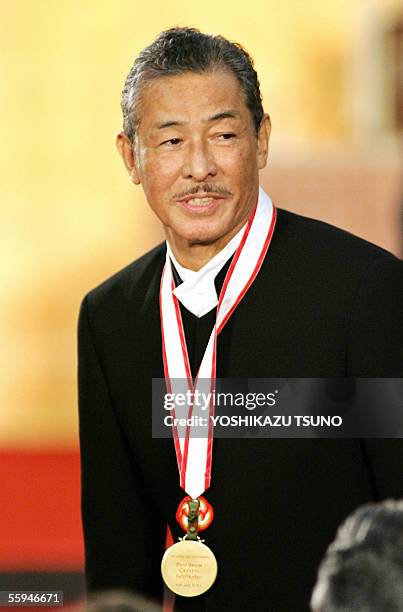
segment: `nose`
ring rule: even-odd
[[[184,178],[191,178],[197,181],[202,181],[217,174],[217,166],[211,151],[207,143],[200,141],[192,143],[186,153],[186,157],[183,165],[182,172]]]

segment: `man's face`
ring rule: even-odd
[[[192,244],[217,244],[223,246],[244,224],[257,201],[258,189],[258,170],[266,165],[269,128],[268,116],[264,118],[257,137],[251,114],[246,104],[244,95],[235,76],[223,69],[196,75],[190,72],[176,76],[162,77],[146,84],[141,94],[140,107],[140,120],[137,132],[136,155],[132,151],[130,141],[122,133],[118,137],[118,147],[134,183],[141,183],[149,204],[164,225],[168,240],[178,246],[185,247]]]

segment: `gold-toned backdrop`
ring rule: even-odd
[[[401,177],[398,133],[393,121],[392,95],[379,93],[386,73],[389,85],[388,56],[384,57],[381,42],[378,55],[373,56],[374,27],[380,40],[398,14],[399,0],[290,0],[286,2],[254,0],[240,4],[231,0],[195,2],[184,0],[171,2],[116,0],[0,0],[1,243],[0,448],[74,446],[77,442],[76,361],[75,330],[79,304],[84,293],[162,239],[161,230],[147,207],[140,189],[130,185],[114,147],[114,137],[121,124],[119,100],[124,78],[137,53],[162,29],[175,25],[190,25],[240,41],[254,56],[266,107],[272,117],[271,167],[263,174],[263,183],[279,205],[328,220],[364,236],[398,253],[400,248],[399,222]]]

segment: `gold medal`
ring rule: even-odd
[[[200,595],[207,591],[212,585],[216,579],[218,566],[216,559],[210,548],[198,540],[192,540],[184,539],[169,547],[166,551],[161,562],[161,570],[164,581],[171,591],[179,595],[186,597],[192,597]]]

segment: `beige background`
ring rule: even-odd
[[[194,25],[207,32],[220,33],[243,44],[254,57],[267,111],[271,114],[273,126],[270,167],[262,176],[263,183],[278,205],[338,224],[399,254],[401,177],[400,146],[394,125],[389,87],[391,64],[382,36],[396,17],[400,2],[389,0],[292,0],[284,1],[250,0],[242,6],[230,1],[206,0],[202,3],[111,0],[0,0],[0,104],[1,242],[0,447],[59,447],[77,445],[77,427],[75,331],[79,304],[84,293],[159,241],[163,234],[146,205],[141,190],[130,185],[114,147],[114,135],[120,128],[120,92],[127,72],[139,50],[162,29],[175,25]]]

